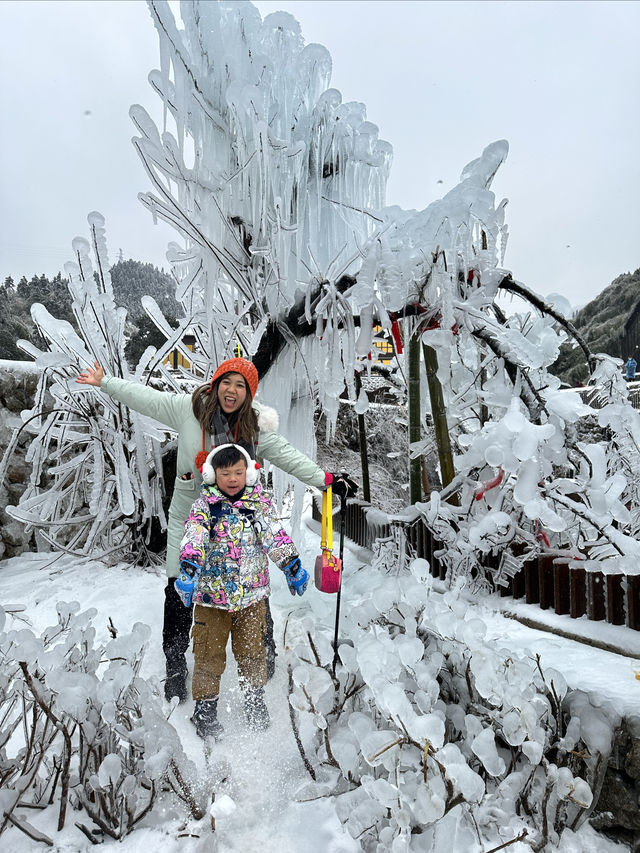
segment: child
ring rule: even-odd
[[[308,583],[308,574],[301,566],[294,544],[279,522],[271,498],[258,481],[257,465],[244,448],[235,444],[222,444],[210,452],[202,468],[203,480],[200,497],[193,503],[180,549],[181,576],[175,582],[176,590],[187,607],[195,603],[192,632],[194,659],[192,694],[196,702],[193,718],[199,737],[217,736],[223,731],[216,715],[221,676],[225,669],[227,639],[231,632],[232,646],[245,696],[245,715],[250,728],[265,730],[270,722],[263,689],[267,679],[267,663],[264,643],[266,600],[270,593],[267,555],[282,569],[292,594],[303,595]]]

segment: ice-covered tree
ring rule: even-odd
[[[591,552],[635,559],[637,548],[627,505],[637,505],[636,485],[623,471],[635,466],[638,452],[633,440],[636,418],[629,406],[624,413],[625,433],[620,443],[578,442],[575,423],[589,412],[576,395],[559,391],[559,382],[547,372],[567,334],[575,338],[591,368],[596,364],[570,323],[503,268],[507,236],[504,201],[497,203],[490,185],[508,150],[506,142],[495,142],[463,170],[457,186],[419,212],[383,206],[392,153],[359,103],[346,103],[330,85],[331,59],[322,45],[305,44],[296,19],[282,11],[262,18],[250,2],[183,3],[177,23],[166,1],[150,0],[149,6],[160,40],[160,68],[149,77],[164,106],[164,124],[160,130],[141,106],[130,111],[140,135],[134,140],[154,188],[140,199],[157,216],[174,225],[183,242],[170,250],[180,300],[199,341],[195,370],[206,372],[239,344],[259,365],[264,393],[280,408],[284,430],[312,452],[311,408],[316,395],[333,426],[341,393],[355,397],[354,374],[371,364],[373,324],[402,333],[419,366],[422,345],[429,382],[422,375],[422,413],[431,415],[441,437],[440,455],[443,486],[421,510],[445,545],[452,574],[472,572],[490,551],[503,553],[513,562],[502,565],[501,573],[515,569],[514,559],[548,546],[591,546]],[[497,298],[503,292],[524,298],[525,312],[506,317]],[[422,450],[419,423],[412,436],[414,454]]]
[[[600,425],[614,440],[594,432],[588,442],[578,436],[577,423],[592,411],[548,373],[563,340],[572,335],[592,370],[597,362],[563,316],[503,268],[507,236],[504,201],[498,203],[490,186],[509,149],[505,141],[495,142],[463,169],[459,184],[419,212],[383,206],[392,153],[359,103],[345,103],[330,85],[331,57],[323,46],[304,43],[297,21],[285,12],[262,17],[250,2],[183,3],[178,24],[167,2],[152,0],[148,3],[160,40],[160,68],[149,79],[162,101],[165,122],[160,130],[140,105],[130,109],[138,134],[134,141],[153,187],[140,198],[153,214],[174,225],[180,239],[168,251],[184,317],[172,328],[150,296],[142,304],[168,340],[156,353],[144,356],[136,375],[141,379],[154,370],[176,390],[181,381],[161,365],[169,350],[183,348],[192,378],[208,376],[216,363],[240,349],[254,359],[262,377],[261,393],[280,410],[282,431],[309,453],[314,451],[313,408],[318,398],[332,431],[342,393],[356,400],[356,376],[375,362],[374,323],[406,345],[399,360],[409,381],[412,401],[411,453],[417,457],[425,450],[425,417],[436,429],[441,477],[428,503],[422,503],[419,476],[411,497],[443,545],[451,575],[480,575],[499,558],[498,577],[503,579],[540,548],[588,549],[591,556],[613,560],[625,571],[637,559],[639,417],[626,400],[613,363],[600,359],[596,374],[601,378]],[[93,460],[84,479],[71,481],[70,470],[85,464],[72,430],[71,456],[53,469],[55,488],[42,481],[43,453],[54,435],[48,424],[63,422],[60,411],[51,414],[32,450],[36,463],[31,488],[16,512],[28,523],[53,524],[47,537],[87,553],[99,538],[105,550],[128,543],[158,506],[158,478],[149,482],[147,473],[154,470],[152,428],[114,404],[83,397],[61,382],[53,387],[67,418],[84,417],[88,405],[105,414],[108,425],[104,435],[96,420],[87,459],[98,459],[98,441],[113,437],[103,470]],[[123,328],[110,294],[106,264],[98,262],[103,287],[86,297],[76,288],[75,310],[85,311],[85,342],[78,344],[36,307],[43,332],[67,358],[83,364],[96,358],[117,375],[127,375],[121,352]],[[85,518],[107,518],[116,527],[115,539],[100,520],[91,530],[69,536],[70,519],[84,500],[91,507]],[[526,311],[506,316],[498,298],[502,292],[523,297]],[[187,329],[196,337],[196,352],[187,352],[181,339]],[[79,274],[85,288],[93,287],[84,261]],[[276,490],[284,488],[286,476],[275,471]],[[106,516],[97,512],[99,500],[111,507]],[[358,412],[367,407],[361,391]]]

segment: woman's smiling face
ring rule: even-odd
[[[248,393],[245,379],[240,373],[226,373],[220,380],[217,393],[219,406],[225,414],[230,414],[238,410],[242,406],[246,399]]]

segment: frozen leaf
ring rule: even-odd
[[[506,768],[504,761],[499,755],[495,743],[495,734],[491,728],[486,728],[476,736],[472,743],[472,749],[474,753],[481,761],[488,773],[493,776],[498,776],[504,773]]]
[[[114,785],[118,782],[122,771],[122,763],[119,755],[110,752],[103,760],[98,770],[98,780],[101,787],[104,788]]]
[[[586,809],[591,806],[593,799],[593,793],[587,782],[581,778],[576,778],[574,781],[574,786],[572,791],[569,795],[570,799],[581,807]]]
[[[536,765],[539,764],[542,758],[543,750],[542,744],[536,741],[527,740],[522,745],[522,751],[532,765]]]
[[[364,388],[361,388],[359,394],[358,399],[355,405],[355,410],[358,415],[362,415],[368,410],[369,406],[369,399],[367,394]]]
[[[452,781],[455,791],[461,794],[468,803],[480,802],[485,792],[485,785],[481,777],[470,768],[457,747],[453,744],[448,744],[437,752],[436,757],[445,766],[447,777]]]
[[[228,795],[223,793],[216,796],[209,810],[210,815],[215,819],[226,818],[234,814],[237,808],[235,801]]]
[[[349,715],[347,723],[349,728],[355,735],[358,741],[361,745],[364,738],[375,730],[375,724],[370,715],[357,711],[355,711]]]
[[[502,723],[502,732],[505,739],[511,746],[519,746],[526,739],[527,732],[522,720],[520,712],[514,708],[507,712],[503,718]]]
[[[172,749],[168,746],[163,746],[157,752],[153,753],[148,749],[149,754],[145,754],[144,764],[146,773],[150,779],[156,780],[161,778],[165,771],[169,762],[172,757]]]
[[[383,778],[374,779],[369,776],[362,776],[361,783],[367,793],[375,800],[388,808],[391,808],[399,803],[400,794],[398,789]]]
[[[427,825],[435,822],[441,819],[444,815],[446,806],[444,798],[431,790],[431,786],[422,785],[417,788],[415,799],[412,804],[412,809],[419,823]]]
[[[424,653],[424,644],[418,637],[409,637],[405,634],[400,634],[394,640],[394,649],[398,650],[400,659],[405,667],[412,668],[422,657]]]
[[[331,747],[333,754],[337,761],[344,776],[348,777],[357,773],[360,760],[360,754],[356,740],[353,734],[347,729],[339,729],[330,736]]]
[[[125,778],[121,786],[121,793],[126,797],[131,797],[134,793],[136,789],[137,783],[136,775],[128,774]]]

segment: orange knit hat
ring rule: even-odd
[[[255,398],[258,386],[258,373],[253,363],[243,358],[237,357],[226,360],[219,365],[212,377],[209,390],[213,390],[213,385],[217,379],[228,373],[237,373],[243,376],[247,384],[252,400]]]

